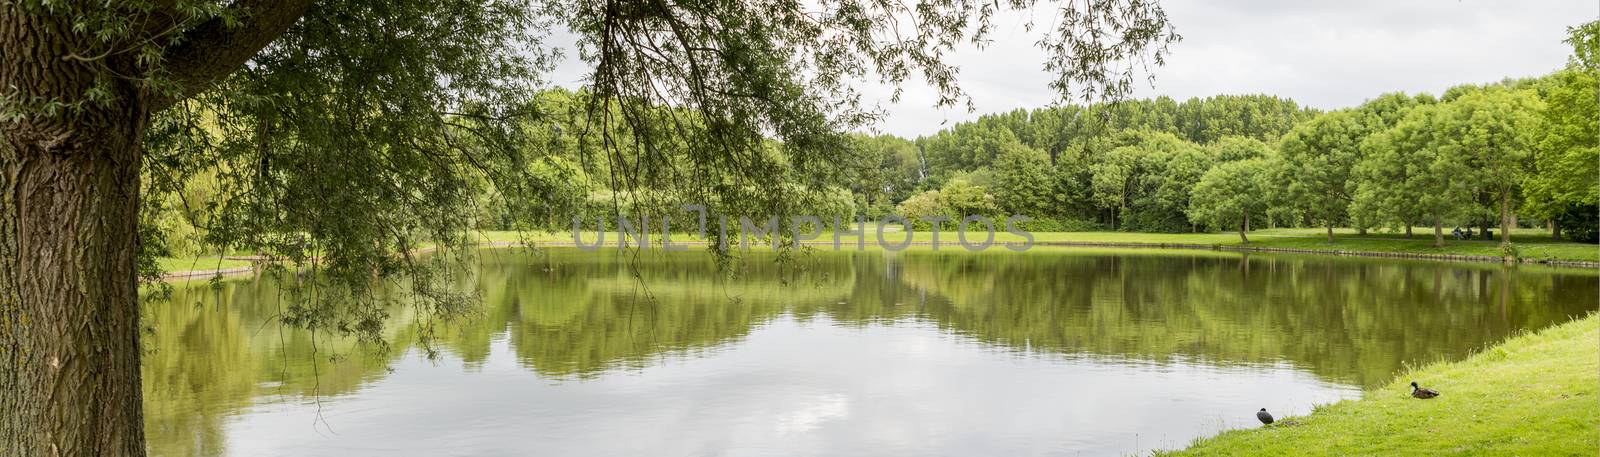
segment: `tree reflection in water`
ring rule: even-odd
[[[1219,366],[1286,363],[1331,382],[1367,388],[1386,382],[1405,365],[1460,357],[1518,331],[1542,327],[1589,311],[1600,282],[1591,272],[1325,257],[1240,255],[1210,252],[1117,251],[1036,249],[1030,252],[810,252],[792,264],[775,264],[770,254],[747,253],[736,274],[719,273],[706,253],[647,251],[638,257],[552,248],[535,255],[513,250],[485,251],[472,281],[483,300],[482,314],[440,331],[438,346],[471,369],[485,362],[495,341],[506,341],[520,365],[538,377],[580,382],[617,369],[642,369],[667,358],[692,358],[734,344],[780,316],[850,327],[910,324],[930,326],[1001,349],[1047,355],[1108,357],[1158,364],[1178,361]],[[390,351],[372,351],[335,335],[280,328],[273,320],[285,301],[275,280],[243,280],[178,285],[169,301],[145,303],[146,345],[143,374],[147,433],[153,455],[214,455],[224,453],[223,421],[252,405],[282,401],[306,401],[348,394],[377,379],[418,340],[408,309],[396,307],[386,328]]]

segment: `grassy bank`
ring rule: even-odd
[[[1441,254],[1491,256],[1502,256],[1498,241],[1484,240],[1447,240],[1445,247],[1433,248],[1431,234],[1420,231],[1408,240],[1403,234],[1372,232],[1363,236],[1350,229],[1335,230],[1335,242],[1327,242],[1324,229],[1269,229],[1249,232],[1250,246],[1271,248],[1384,252],[1415,254]],[[1181,234],[1110,232],[1033,232],[1035,243],[1069,243],[1073,242],[1147,244],[1190,244],[1236,246],[1243,244],[1236,233],[1185,233]],[[1532,259],[1600,262],[1600,246],[1551,239],[1547,233],[1524,230],[1513,234],[1513,241],[1520,257]],[[550,233],[485,232],[479,235],[486,242],[511,242],[518,241],[570,243],[573,238],[569,232]],[[996,242],[1023,242],[1022,237],[1002,231],[996,234]],[[947,231],[940,233],[940,243],[959,248],[955,234]],[[911,240],[921,243],[933,241],[933,232],[917,230]],[[905,239],[904,233],[885,233],[885,240],[892,245]],[[845,234],[840,237],[845,247],[854,247],[857,236]],[[870,227],[866,244],[870,246],[878,243],[876,234]],[[617,239],[615,231],[607,234],[606,243],[615,246]],[[816,242],[832,242],[832,233],[822,233]],[[693,237],[674,235],[674,241],[692,241]],[[585,243],[594,243],[593,232],[586,232]],[[968,240],[975,243],[983,241],[975,235]]]
[[[1250,247],[1338,251],[1390,252],[1394,253],[1499,256],[1501,252],[1498,241],[1480,240],[1449,240],[1443,248],[1433,248],[1431,234],[1417,233],[1414,238],[1408,239],[1399,234],[1375,233],[1360,235],[1349,229],[1336,230],[1334,243],[1327,242],[1324,229],[1269,229],[1250,232]],[[1036,243],[1182,244],[1236,246],[1243,245],[1236,233],[1185,233],[1181,234],[1110,232],[1040,232],[1032,234]],[[1551,239],[1547,234],[1526,230],[1512,236],[1521,257],[1533,259],[1600,262],[1600,246]],[[475,234],[479,243],[487,245],[518,243],[569,244],[573,241],[571,232],[531,232],[488,231]],[[162,258],[158,260],[166,272],[198,271],[249,266],[249,261],[211,257],[193,258]],[[940,244],[954,249],[960,248],[955,234],[945,230],[939,234]],[[888,244],[898,244],[907,238],[896,225],[884,237]],[[1025,241],[1021,236],[1001,231],[995,237],[996,243],[1017,243]],[[913,233],[911,241],[921,244],[933,242],[934,233],[924,230]],[[857,246],[855,234],[840,234],[843,249],[851,249]],[[690,243],[704,240],[687,234],[673,234],[674,243]],[[865,243],[869,248],[878,245],[876,232],[870,226]],[[833,233],[824,231],[812,243],[832,243]],[[605,244],[615,247],[618,237],[614,230],[606,235]],[[593,232],[585,232],[584,243],[595,242]],[[983,240],[975,233],[968,241],[979,244]],[[656,235],[652,237],[658,247],[660,236]]]
[[[1531,334],[1517,336],[1460,362],[1433,364],[1400,376],[1386,387],[1365,393],[1364,398],[1320,407],[1308,416],[1287,418],[1295,424],[1230,431],[1198,442],[1186,450],[1158,455],[1185,456],[1282,455],[1436,455],[1539,456],[1595,455],[1600,445],[1596,424],[1600,424],[1600,399],[1597,395],[1600,364],[1600,315],[1593,315]],[[1411,379],[1442,392],[1438,399],[1415,400],[1408,394]]]
[[[243,260],[226,259],[215,256],[207,257],[173,258],[162,257],[157,259],[159,265],[164,272],[173,273],[191,271],[202,271],[251,266],[251,262]]]

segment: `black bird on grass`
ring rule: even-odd
[[[1439,392],[1434,390],[1420,387],[1417,382],[1414,381],[1410,383],[1412,390],[1411,394],[1412,396],[1419,399],[1430,399],[1439,396]]]
[[[1274,418],[1271,414],[1267,412],[1265,408],[1261,408],[1256,414],[1256,417],[1264,424],[1270,425],[1274,422]]]

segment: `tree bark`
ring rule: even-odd
[[[0,454],[22,456],[136,456],[144,454],[140,368],[139,315],[135,266],[140,159],[140,144],[148,116],[141,100],[130,100],[97,113],[87,113],[55,125],[0,124],[0,190],[0,240],[0,289],[4,328],[0,330],[0,371],[0,410],[6,411],[0,431]]]
[[[1247,215],[1243,220],[1240,226],[1240,230],[1239,234],[1241,238],[1242,244],[1248,244],[1249,242],[1246,234],[1249,230],[1249,218]]]
[[[1410,239],[1413,237],[1413,226],[1411,222],[1407,222],[1405,225],[1405,238]]]
[[[0,121],[0,456],[144,456],[136,261],[141,152],[144,131],[150,119],[149,96],[136,79],[103,76],[97,67],[62,57],[74,49],[89,49],[65,15],[48,14],[13,4],[0,7],[0,90],[23,96],[68,101],[81,100],[98,81],[105,81],[109,101],[91,101],[49,113],[23,106],[22,117]],[[133,59],[106,58],[103,69],[121,75],[141,75]]]
[[[1548,224],[1551,232],[1551,236],[1552,240],[1560,240],[1560,231],[1559,222],[1554,218],[1548,219]]]
[[[1333,227],[1331,224],[1326,227],[1327,243],[1334,243]]]

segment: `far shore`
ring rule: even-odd
[[[1497,241],[1448,239],[1442,248],[1433,247],[1433,236],[1420,230],[1409,239],[1398,233],[1373,232],[1363,235],[1349,229],[1336,230],[1333,244],[1326,241],[1324,229],[1299,228],[1261,230],[1248,233],[1251,242],[1243,243],[1235,233],[1034,232],[1033,247],[1080,247],[1203,250],[1345,256],[1462,262],[1538,264],[1558,267],[1600,269],[1600,245],[1554,240],[1546,234],[1528,234],[1532,229],[1513,234],[1514,255],[1508,257]],[[164,280],[186,280],[253,273],[261,258],[249,255],[212,255],[199,258],[159,258]],[[520,247],[576,247],[571,232],[532,232],[488,231],[477,234],[479,246],[485,248]],[[903,233],[885,230],[884,245],[906,244],[907,249],[934,249],[934,234],[927,230],[916,231],[908,241]],[[840,234],[840,250],[854,250],[863,245],[868,249],[881,249],[874,231],[869,230],[864,244],[858,244],[856,234]],[[1001,231],[987,250],[1003,250],[1022,246],[1028,241],[1019,236]],[[814,239],[800,241],[801,246],[829,250],[835,245],[832,232],[822,232]],[[950,231],[943,231],[938,241],[938,250],[962,251],[966,249]],[[705,241],[686,234],[673,234],[673,246],[705,246]],[[614,248],[619,245],[616,233],[607,233],[604,246]],[[584,232],[582,244],[595,244],[594,232]],[[661,236],[657,233],[651,237],[651,248],[661,248]],[[983,242],[980,236],[971,236],[967,242],[975,246]]]

